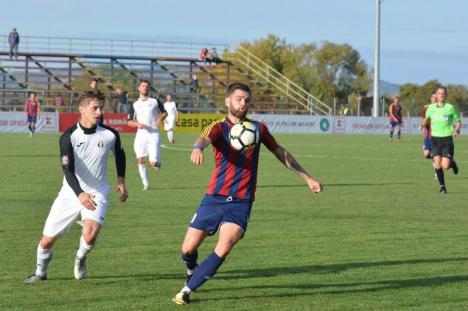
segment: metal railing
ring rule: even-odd
[[[157,57],[181,57],[198,58],[201,49],[214,47],[221,52],[230,48],[228,44],[221,43],[205,42],[198,43],[188,42],[161,41],[139,40],[103,39],[79,38],[53,37],[28,36],[20,36],[19,52],[49,53],[109,55],[114,56],[116,55]],[[8,35],[1,35],[2,50],[9,51]]]
[[[231,62],[241,64],[255,75],[265,80],[281,93],[301,106],[311,114],[317,114],[332,115],[333,111],[332,107],[322,102],[316,97],[309,93],[300,86],[279,72],[249,51],[242,47],[240,47],[232,54],[233,58]]]

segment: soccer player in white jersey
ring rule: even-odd
[[[167,117],[164,121],[164,130],[166,131],[169,142],[174,144],[175,142],[175,138],[173,130],[177,121],[178,121],[178,111],[176,105],[177,104],[173,101],[173,97],[171,94],[167,94],[166,97],[166,101],[164,104],[164,108],[167,113]]]
[[[125,184],[125,155],[118,132],[113,129],[98,124],[103,102],[101,97],[95,93],[88,92],[81,95],[79,102],[80,119],[78,123],[67,130],[60,136],[60,149],[61,163],[64,174],[63,185],[51,208],[50,212],[45,224],[42,237],[37,248],[37,264],[36,271],[23,281],[28,284],[46,280],[48,267],[53,255],[53,247],[59,236],[66,231],[81,215],[83,226],[75,261],[74,273],[75,279],[82,279],[86,274],[86,256],[96,244],[97,238],[105,218],[108,206],[108,196],[111,191],[107,178],[107,167],[109,151],[114,152],[117,175],[117,190],[120,194],[120,201],[125,202],[128,196]]]
[[[128,116],[128,126],[138,128],[134,142],[134,149],[137,160],[139,172],[143,185],[143,190],[149,190],[149,183],[147,175],[145,158],[148,157],[151,165],[154,169],[158,169],[161,165],[160,158],[160,140],[159,129],[161,122],[165,119],[167,115],[163,105],[155,98],[149,97],[150,87],[150,82],[147,80],[140,80],[138,89],[139,91],[139,98],[130,108]]]

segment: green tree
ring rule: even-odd
[[[255,40],[251,43],[247,42],[242,43],[242,46],[279,72],[298,84],[324,102],[331,104],[335,98],[347,104],[349,97],[363,96],[368,92],[369,84],[369,77],[367,65],[361,58],[358,52],[348,44],[338,44],[326,42],[319,47],[314,43],[310,43],[298,45],[288,44],[286,40],[270,34],[266,38]]]

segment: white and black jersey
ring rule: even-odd
[[[126,159],[124,151],[122,147],[119,134],[116,130],[103,125],[98,125],[91,128],[84,128],[78,123],[64,132],[60,138],[60,146],[61,162],[64,173],[63,187],[60,192],[64,194],[74,193],[77,197],[81,192],[92,193],[98,192],[108,196],[110,189],[107,178],[107,168],[109,151],[113,150],[118,177],[125,177]]]
[[[139,123],[143,124],[148,127],[145,129],[138,129],[138,131],[143,131],[141,130],[152,132],[158,132],[159,128],[154,125],[159,116],[159,112],[162,113],[166,112],[163,105],[158,100],[154,98],[149,97],[145,100],[137,99],[130,108],[128,116],[128,120],[134,120]]]

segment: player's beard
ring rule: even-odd
[[[234,116],[240,119],[244,119],[246,117],[248,110],[246,109],[242,111],[242,110],[235,109],[231,107],[229,109],[229,113]]]

